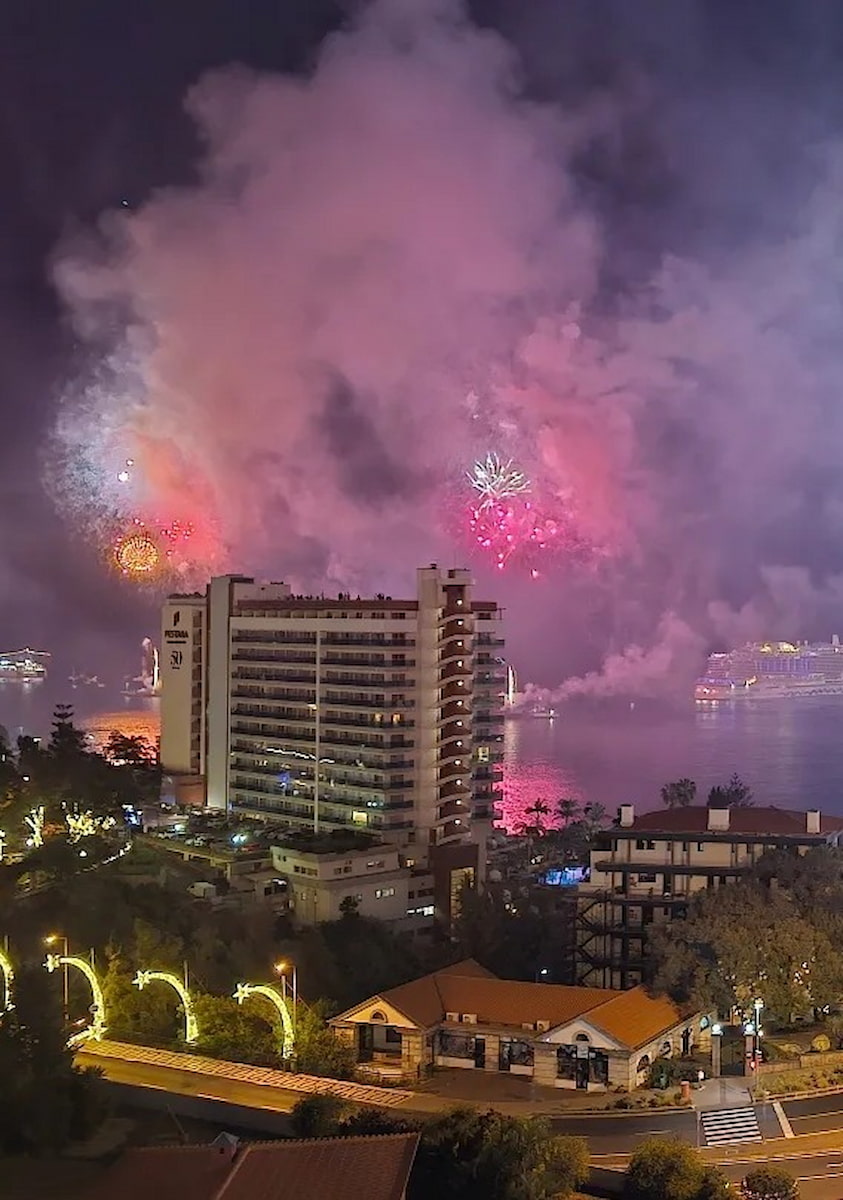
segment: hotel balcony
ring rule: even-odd
[[[321,717],[320,728],[329,730],[347,728],[353,729],[364,728],[385,734],[414,728],[415,722],[411,720],[402,720],[394,722],[388,719],[378,721],[374,719],[374,715],[366,716],[358,716],[351,714],[335,714]],[[394,745],[403,743],[390,743]]]
[[[467,797],[471,794],[471,790],[469,782],[465,777],[439,781],[438,790],[440,800]]]
[[[488,648],[495,647],[505,647],[505,639],[488,632],[480,632],[476,634],[476,642],[478,647]]]
[[[440,801],[437,807],[438,814],[437,821],[451,821],[459,817],[463,822],[467,820],[471,814],[472,810],[470,803],[464,800],[457,798],[448,798],[450,799]]]
[[[445,641],[451,638],[464,638],[468,641],[474,636],[473,629],[473,623],[469,615],[451,612],[440,617],[440,627],[439,631],[440,641]]]
[[[441,729],[453,721],[464,721],[462,729],[465,734],[469,736],[471,723],[471,709],[467,698],[463,699],[459,698],[449,700],[442,705],[437,726]]]
[[[237,647],[237,654],[245,647],[274,649],[289,646],[316,646],[316,632],[312,630],[240,630],[235,631],[232,637],[232,646]]]
[[[329,633],[322,633],[321,644],[339,650],[346,648],[353,649],[357,647],[372,647],[384,652],[391,652],[416,645],[416,639],[402,634],[386,634],[376,635],[368,633],[350,631],[346,632],[333,631]]]

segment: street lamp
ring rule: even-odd
[[[721,1074],[721,1054],[723,1030],[722,1024],[718,1023],[714,1023],[711,1028],[712,1071],[712,1078],[719,1078]]]
[[[295,964],[282,960],[274,964],[274,970],[281,980],[282,990],[282,997],[286,1005],[287,997],[287,986],[286,977],[288,972],[291,972],[292,990],[292,1005],[294,1036],[295,1036],[297,1017],[296,1011],[298,995],[297,982],[297,969]]]
[[[69,1018],[69,989],[68,966],[67,959],[69,955],[68,944],[68,940],[66,936],[57,934],[51,934],[44,939],[45,944],[49,947],[57,946],[60,942],[62,946],[62,954],[65,961],[63,965],[63,1012],[65,1025],[67,1025]]]
[[[757,1070],[760,1057],[760,1040],[763,1035],[763,1031],[761,1027],[761,1015],[764,1005],[761,999],[756,998],[753,1002],[753,1019],[744,1024],[744,1031],[747,1047],[747,1056],[751,1061],[753,1071]]]

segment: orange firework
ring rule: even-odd
[[[121,538],[115,546],[114,555],[116,564],[124,575],[135,576],[147,576],[154,572],[160,563],[160,552],[154,540],[145,532],[136,532]]]

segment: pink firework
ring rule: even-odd
[[[581,541],[577,538],[568,515],[551,515],[533,500],[518,496],[512,496],[503,500],[469,505],[467,512],[469,535],[475,546],[492,559],[498,570],[517,565],[527,569],[534,579],[542,572],[548,558],[558,552],[569,554],[583,549]]]

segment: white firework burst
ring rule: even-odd
[[[512,459],[504,461],[495,453],[488,453],[484,459],[476,462],[472,471],[467,473],[467,478],[473,488],[482,499],[480,506],[481,510],[491,506],[507,498],[529,492],[531,483],[524,473],[515,468]]]

